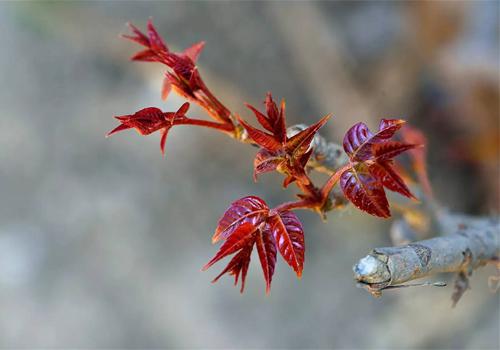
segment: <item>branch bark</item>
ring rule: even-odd
[[[381,295],[382,290],[392,287],[401,285],[406,282],[443,272],[455,272],[459,274],[456,287],[463,289],[468,287],[466,282],[467,276],[471,274],[472,270],[498,259],[500,253],[499,222],[498,218],[485,218],[481,219],[458,215],[447,215],[442,216],[440,222],[444,225],[443,230],[449,232],[453,230],[456,232],[447,235],[426,240],[418,241],[399,247],[392,247],[376,248],[369,254],[358,262],[353,268],[355,279],[371,293],[376,296]],[[453,301],[457,302],[464,290],[457,290]]]

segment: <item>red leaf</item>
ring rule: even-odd
[[[229,274],[234,276],[235,279],[234,284],[237,285],[239,275],[241,274],[241,286],[240,291],[242,294],[244,290],[246,277],[249,266],[251,259],[251,255],[253,248],[253,241],[249,241],[249,243],[245,246],[234,256],[226,267],[217,277],[212,280],[212,284],[218,281],[218,279],[226,273],[229,272]]]
[[[255,115],[259,123],[267,130],[271,132],[274,132],[274,130],[273,126],[267,117],[255,108],[252,106],[248,104],[245,104],[247,107],[248,108],[252,110],[252,111]]]
[[[388,141],[381,143],[373,144],[372,149],[373,156],[374,160],[380,161],[389,160],[408,150],[418,147],[418,145],[410,144],[405,143],[396,141]]]
[[[170,127],[165,127],[165,128],[161,130],[161,134],[160,147],[162,155],[165,155],[165,147],[166,141]]]
[[[123,124],[120,124],[115,128],[110,131],[106,134],[106,137],[108,137],[114,134],[115,133],[132,128],[131,126]]]
[[[233,275],[237,284],[240,273],[242,274],[242,282],[241,291],[243,291],[253,245],[256,245],[266,285],[266,293],[269,293],[275,268],[278,249],[285,260],[294,270],[300,278],[303,269],[305,246],[303,229],[298,217],[289,210],[290,206],[284,205],[275,208],[269,217],[269,207],[259,197],[249,196],[234,202],[224,215],[219,223],[214,240],[220,239],[221,233],[223,233],[225,240],[217,253],[202,269],[205,270],[228,255],[236,254],[225,268],[213,281],[213,283],[226,273]]]
[[[266,98],[264,102],[266,109],[267,116],[262,113],[252,106],[248,104],[245,105],[252,110],[260,124],[267,130],[272,133],[272,135],[277,142],[281,143],[285,143],[287,138],[286,133],[286,128],[285,103],[284,99],[281,103],[279,111],[277,106],[272,97],[271,93],[267,92]]]
[[[406,121],[401,119],[381,119],[381,120],[379,124],[379,130],[375,136],[381,139],[388,139],[392,137],[395,133],[397,131],[406,123]]]
[[[282,186],[284,187],[282,188],[287,188],[289,185],[297,180],[296,177],[292,176],[293,175],[288,175],[284,180]]]
[[[252,127],[238,116],[238,120],[242,126],[246,129],[251,139],[255,142],[260,146],[268,150],[268,151],[275,152],[281,149],[281,144],[271,135]]]
[[[358,171],[354,168],[350,168],[341,174],[340,181],[341,187],[345,195],[356,207],[373,215],[385,218],[390,217],[389,205],[382,184],[368,172],[362,172]]]
[[[273,127],[273,133],[276,138],[279,142],[284,143],[286,140],[285,102],[286,101],[282,100],[280,111],[275,103],[270,92],[268,92],[266,96],[265,102],[267,115],[268,119]]]
[[[163,81],[161,95],[161,99],[165,101],[170,93],[172,88],[171,79],[169,76],[165,76],[164,80]]]
[[[285,147],[287,153],[291,153],[295,156],[300,157],[309,150],[310,144],[318,130],[327,122],[331,115],[327,115],[321,119],[321,120],[298,133],[288,140]]]
[[[396,131],[400,129],[405,122],[399,119],[381,119],[378,132],[373,134],[364,123],[358,123],[348,130],[344,138],[343,146],[350,159],[349,168],[344,170],[340,170],[333,174],[322,189],[322,197],[326,198],[339,177],[341,186],[346,197],[357,207],[373,215],[386,218],[390,216],[389,207],[385,192],[384,187],[408,197],[415,198],[391,164],[393,158],[404,152],[417,147],[417,145],[403,142],[389,141]]]
[[[179,117],[185,116],[185,115],[188,111],[190,107],[190,104],[187,102],[186,102],[175,112],[175,116],[176,118]]]
[[[254,162],[254,180],[257,181],[257,176],[260,174],[270,172],[276,170],[280,164],[284,163],[284,157],[277,154],[270,152],[265,149],[261,149],[256,155]]]
[[[131,58],[131,60],[136,61],[150,62],[154,62],[158,60],[155,51],[148,49],[147,49],[134,54]]]
[[[276,262],[277,252],[276,248],[276,244],[272,235],[269,230],[265,230],[257,233],[255,241],[258,253],[266,284],[266,293],[270,292],[271,283],[274,272]]]
[[[116,116],[115,118],[119,120],[123,124],[131,128],[135,128],[141,135],[147,135],[158,130],[162,128],[166,125],[164,114],[159,108],[152,107],[142,109],[131,115]]]
[[[131,23],[127,23],[127,24],[132,31],[134,35],[122,35],[122,37],[128,39],[148,48],[150,44],[149,42],[149,38],[144,34],[136,27]]]
[[[163,112],[159,109],[154,107],[145,108],[131,115],[116,116],[115,118],[119,120],[121,124],[106,135],[109,136],[117,132],[128,129],[133,128],[141,135],[148,135],[156,131],[161,130],[161,135],[160,148],[163,155],[165,150],[165,145],[169,130],[173,125],[184,123],[186,124],[191,123],[193,124],[199,121],[186,118],[185,114],[186,114],[190,106],[190,104],[186,102],[175,112]],[[210,125],[207,127],[214,127]],[[202,125],[199,122],[198,125]]]
[[[149,39],[149,43],[152,49],[155,50],[167,51],[168,53],[168,48],[159,34],[153,24],[152,19],[149,19],[147,25]]]
[[[254,242],[257,232],[258,228],[249,222],[246,222],[236,228],[222,245],[217,253],[202,269],[204,271],[220,260],[227,256],[232,254],[244,248],[249,244]]]
[[[365,123],[358,123],[356,124],[348,130],[344,138],[343,145],[345,151],[349,156],[352,161],[363,161],[369,159],[372,155],[372,145],[385,141],[391,138],[398,129],[403,125],[404,121],[397,119],[382,119],[377,133],[372,134]]]
[[[392,191],[397,192],[409,198],[416,199],[416,198],[411,192],[402,179],[396,172],[388,161],[373,163],[369,168],[370,174],[374,176],[382,185]]]
[[[255,226],[257,226],[266,219],[269,208],[266,203],[258,197],[254,196],[248,196],[233,202],[220,219],[218,225],[212,238],[212,243],[215,243],[220,240],[224,240],[233,234],[234,231],[240,226],[245,223],[249,223]]]
[[[197,63],[196,62],[199,56],[205,45],[205,41],[201,41],[184,50],[183,54],[191,59],[193,63]]]
[[[290,211],[285,211],[269,218],[269,227],[275,239],[279,251],[282,256],[289,266],[290,265],[296,273],[298,277],[301,277],[303,267],[305,247],[304,238],[304,234],[302,226],[296,215]]]

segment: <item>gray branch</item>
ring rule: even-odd
[[[455,232],[447,235],[426,240],[419,241],[399,247],[392,247],[376,248],[368,255],[359,261],[353,268],[356,280],[375,296],[379,296],[382,290],[392,287],[399,286],[406,282],[444,272],[454,272],[459,273],[459,282],[464,286],[464,279],[476,268],[498,259],[500,251],[499,234],[499,223],[498,218],[492,219],[488,218],[480,219],[457,215],[448,215],[441,220],[444,225],[453,225],[454,227],[445,227],[445,231],[450,232],[453,228]],[[458,300],[464,290],[458,290],[454,299]]]

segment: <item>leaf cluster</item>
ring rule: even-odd
[[[269,292],[275,268],[278,252],[300,278],[303,270],[305,249],[303,228],[298,218],[292,211],[298,209],[314,210],[324,217],[327,212],[336,208],[330,199],[333,188],[339,183],[345,197],[358,208],[372,215],[387,218],[391,216],[385,188],[410,198],[415,198],[400,174],[394,158],[407,151],[415,150],[418,144],[393,140],[394,135],[405,123],[400,119],[382,119],[377,131],[372,133],[365,123],[357,123],[346,132],[343,142],[343,148],[349,159],[348,163],[331,174],[322,186],[316,186],[308,175],[313,168],[309,161],[314,151],[313,141],[319,130],[329,121],[330,115],[326,115],[314,124],[292,135],[288,131],[286,123],[286,105],[284,100],[278,105],[269,92],[264,99],[265,112],[247,104],[260,126],[256,128],[237,114],[232,112],[208,89],[199,72],[196,64],[205,42],[196,43],[178,54],[170,50],[150,20],[145,34],[130,23],[131,35],[123,36],[142,46],[142,50],[132,57],[133,61],[157,62],[167,67],[162,88],[162,98],[166,99],[172,90],[189,101],[185,103],[175,112],[164,112],[154,107],[145,108],[132,114],[114,117],[121,123],[106,135],[134,128],[140,135],[150,135],[158,130],[161,136],[160,147],[163,154],[166,140],[171,127],[178,125],[195,125],[220,131],[239,141],[253,144],[259,148],[254,160],[254,180],[261,174],[275,171],[284,175],[283,188],[294,183],[300,191],[298,200],[284,203],[272,208],[260,197],[248,196],[233,202],[218,222],[212,242],[223,242],[218,252],[202,269],[207,269],[223,258],[233,255],[225,269],[215,278],[214,282],[227,273],[234,276],[236,285],[241,275],[241,291],[243,291],[253,249],[256,248],[266,284],[266,291]],[[190,101],[202,107],[213,120],[207,120],[188,117]],[[417,153],[412,153],[415,159],[420,159]],[[412,140],[419,140],[414,137],[406,137]]]

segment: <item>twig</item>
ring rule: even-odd
[[[458,287],[454,295],[455,304],[468,286],[463,280],[475,269],[497,259],[500,253],[499,232],[499,223],[498,218],[492,219],[488,218],[478,219],[465,216],[448,214],[447,220],[442,221],[455,226],[455,233],[440,237],[416,242],[400,247],[375,248],[371,253],[359,261],[353,268],[356,280],[364,285],[367,290],[376,296],[381,296],[381,291],[391,286],[396,286],[412,280],[443,272],[457,272],[461,278],[456,286]],[[447,227],[447,232],[453,228]]]

